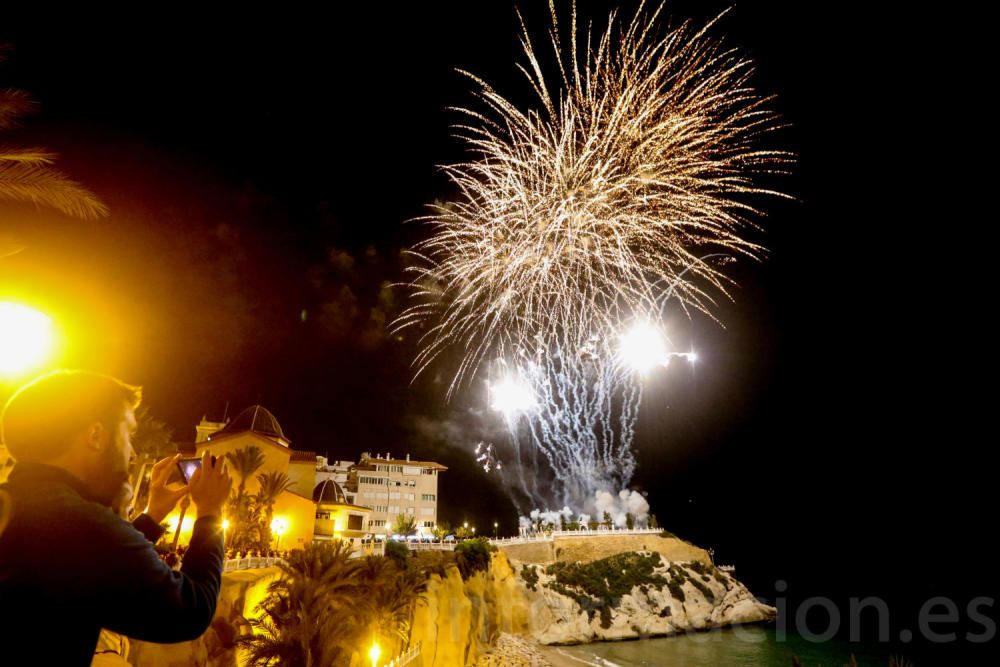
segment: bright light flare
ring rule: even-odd
[[[534,396],[530,388],[522,381],[516,378],[508,377],[490,386],[491,404],[492,408],[509,416],[517,413],[529,411],[535,404]]]
[[[41,365],[50,355],[54,345],[54,334],[51,318],[34,309],[13,302],[0,302],[0,375],[12,377],[20,375]]]
[[[368,653],[368,656],[373,666],[374,667],[377,665],[379,658],[381,654],[381,649],[377,643],[373,643]]]
[[[284,518],[276,517],[272,521],[270,526],[272,531],[278,535],[282,535],[287,530],[288,526],[287,522]]]
[[[670,356],[667,351],[664,337],[660,331],[648,322],[637,322],[621,338],[621,343],[619,354],[622,360],[626,365],[643,374],[647,373],[655,367],[665,365],[669,362]]]

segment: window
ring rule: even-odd
[[[400,493],[398,492],[390,492],[389,495],[389,499],[394,500],[399,500],[400,498]]]
[[[422,494],[422,501],[426,501],[431,502],[436,501],[436,495],[434,494]]]
[[[409,493],[405,494],[405,499],[409,501],[414,501],[415,499],[415,494],[413,493]]]
[[[407,507],[406,510],[406,514],[411,515],[413,515],[415,510],[415,508],[413,507]]]
[[[394,515],[394,516],[399,514],[400,512],[400,507],[398,506],[389,506],[388,511],[390,514]]]
[[[432,521],[424,521],[422,525],[426,528],[434,528],[434,522]]]
[[[434,508],[426,507],[424,507],[420,509],[420,514],[424,516],[433,516],[434,512]]]
[[[384,527],[386,524],[386,520],[372,520],[368,523],[370,527]]]
[[[363,522],[363,516],[351,514],[348,518],[348,530],[362,530]]]

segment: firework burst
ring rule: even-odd
[[[626,321],[658,312],[666,294],[686,309],[709,313],[716,297],[727,294],[727,278],[707,255],[760,257],[761,248],[741,235],[762,212],[753,203],[758,195],[781,195],[754,183],[765,172],[784,172],[792,158],[788,153],[758,148],[759,140],[779,126],[778,118],[750,85],[752,64],[707,34],[717,20],[698,30],[688,22],[666,32],[657,28],[662,6],[651,11],[641,5],[632,21],[621,23],[613,11],[603,34],[595,38],[588,27],[580,40],[574,6],[567,36],[561,29],[551,3],[552,26],[548,38],[555,55],[557,77],[543,75],[542,61],[523,23],[524,72],[537,98],[537,107],[524,112],[472,73],[480,109],[459,109],[468,120],[456,129],[473,153],[469,161],[443,168],[459,193],[454,202],[436,206],[421,220],[434,230],[430,237],[413,249],[412,304],[394,324],[397,330],[417,325],[425,327],[415,365],[418,374],[449,347],[463,351],[448,395],[486,361],[537,347],[539,332],[574,330],[580,341],[620,327]]]

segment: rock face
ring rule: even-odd
[[[456,568],[448,568],[445,577],[432,575],[425,597],[427,603],[418,606],[414,615],[411,641],[422,641],[422,667],[446,667],[475,664],[486,656],[503,633],[530,638],[544,644],[571,644],[667,635],[739,624],[774,620],[777,610],[757,601],[748,589],[731,577],[720,575],[720,579],[698,573],[699,567],[663,559],[655,573],[670,579],[683,572],[679,586],[683,600],[674,597],[668,586],[637,586],[620,598],[604,619],[597,613],[588,613],[577,601],[546,586],[555,579],[538,565],[525,576],[525,564],[509,559],[504,552],[494,553],[488,572],[476,574],[463,582]],[[536,577],[532,590],[528,584]],[[704,592],[710,590],[711,600]]]
[[[489,652],[481,656],[476,663],[476,667],[551,667],[551,663],[538,651],[536,643],[522,637],[506,634],[501,634]]]
[[[747,588],[734,579],[726,576],[724,584],[710,576],[707,581],[683,563],[663,564],[655,573],[669,577],[670,565],[687,573],[688,577],[680,587],[683,599],[676,598],[668,586],[637,586],[628,594],[622,596],[606,621],[597,613],[589,614],[573,599],[549,589],[545,585],[554,579],[540,570],[537,588],[543,595],[555,621],[542,627],[534,627],[531,635],[543,644],[571,644],[605,640],[634,639],[712,629],[738,624],[771,621],[776,617],[776,609],[758,602]],[[692,578],[711,591],[711,598],[693,583]]]

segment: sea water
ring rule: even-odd
[[[558,652],[576,662],[604,667],[721,667],[791,667],[793,657],[797,657],[803,667],[838,667],[848,664],[851,654],[855,656],[860,667],[888,667],[890,654],[899,652],[885,648],[838,641],[815,643],[790,633],[779,641],[774,626],[754,626],[686,634],[672,637],[613,642],[603,642],[578,646],[560,647]]]

